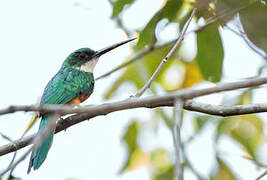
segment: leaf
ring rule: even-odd
[[[199,67],[195,61],[190,62],[186,63],[185,68],[185,75],[184,80],[182,86],[182,88],[189,88],[197,84],[198,83],[203,81],[202,75],[199,69]]]
[[[259,1],[246,8],[240,12],[240,20],[247,37],[253,44],[267,53],[267,19],[266,21],[267,13],[267,5],[262,2]]]
[[[122,11],[127,7],[127,8],[136,0],[117,0],[113,2],[112,3],[113,10],[112,14],[112,18],[117,18]]]
[[[210,179],[213,180],[235,180],[236,178],[230,168],[228,167],[227,166],[227,165],[222,161],[223,160],[217,157],[218,167],[214,175],[212,175]]]
[[[126,144],[128,153],[127,158],[127,159],[120,172],[121,173],[122,173],[129,170],[134,170],[143,166],[149,163],[149,155],[142,151],[139,146],[137,141],[140,128],[141,124],[136,121],[133,121],[128,127],[127,131],[126,132],[123,137],[123,140]]]
[[[227,134],[229,135],[243,146],[245,151],[252,157],[256,160],[257,159],[256,154],[257,149],[262,142],[263,140],[263,122],[259,117],[254,114],[248,114],[250,115],[235,116],[227,118],[223,118],[225,119],[219,124],[217,138],[222,134]]]
[[[156,26],[160,19],[160,17],[159,19],[160,13],[156,13],[152,18],[147,24],[143,30],[141,31],[136,45],[135,48],[137,51],[143,49],[146,45],[151,44],[152,44],[152,40],[154,39],[154,33]]]
[[[223,63],[224,53],[223,47],[220,35],[219,36],[218,25],[214,24],[207,27],[201,31],[197,33],[197,54],[196,61],[198,64],[201,72],[204,78],[205,79],[209,81],[216,82],[220,81],[222,74],[222,67]]]
[[[221,117],[217,117],[208,115],[198,115],[194,117],[194,121],[193,123],[195,131],[195,133],[199,133],[203,128],[204,126],[205,128],[206,123],[211,122],[211,123],[215,123],[215,124],[219,123],[222,119]]]
[[[171,159],[169,154],[167,151],[163,150],[155,150],[151,155],[151,160],[153,168],[152,177],[153,180],[172,180],[173,178],[173,166],[169,159]]]
[[[224,25],[225,24],[229,21],[232,20],[233,17],[236,16],[240,9],[247,7],[251,2],[251,0],[217,0],[219,1],[215,1],[215,7],[214,7],[212,12],[214,17],[214,11],[215,11],[217,18],[219,15],[220,19],[219,22]]]
[[[157,12],[155,14],[150,20],[141,32],[137,43],[135,47],[136,50],[140,50],[144,48],[145,46],[151,44],[156,42],[152,42],[154,38],[154,32],[157,24],[160,20],[165,18],[169,20],[169,22],[171,22],[175,19],[179,9],[181,8],[182,2],[181,0],[165,0],[163,5],[161,9]]]
[[[241,94],[241,95],[237,97],[239,100],[236,105],[251,104],[252,102],[252,90],[250,89],[246,90]]]
[[[209,116],[205,116],[201,115],[203,116],[195,116],[194,121],[194,128],[196,133],[200,132],[201,130],[204,126],[209,120],[211,117]]]
[[[162,18],[166,18],[170,21],[171,21],[175,18],[177,14],[179,9],[181,8],[182,4],[182,0],[165,0],[165,5],[163,9],[162,10]]]

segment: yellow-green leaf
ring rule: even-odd
[[[182,0],[165,0],[163,4],[161,9],[157,12],[155,14],[151,19],[140,33],[140,36],[135,48],[136,50],[140,50],[146,46],[155,42],[152,42],[154,36],[154,32],[157,24],[160,20],[165,18],[169,20],[169,22],[173,21],[175,18],[177,14],[179,9],[180,9],[182,4]]]
[[[233,173],[227,165],[219,158],[217,158],[218,165],[218,169],[217,167],[215,174],[212,175],[210,179],[213,180],[235,180],[236,178]]]
[[[170,155],[167,151],[163,150],[155,150],[151,155],[151,162],[153,167],[152,178],[154,180],[172,180],[173,178],[173,165],[170,161]]]
[[[149,159],[150,159],[148,154],[142,151],[138,144],[137,138],[141,127],[141,124],[136,121],[133,121],[128,127],[128,128],[123,137],[123,141],[126,143],[127,149],[127,159],[123,166],[123,167],[120,172],[122,173],[129,170],[134,170],[143,166],[149,163],[150,162]]]
[[[112,4],[113,10],[112,14],[112,18],[115,18],[119,16],[119,15],[125,8],[125,7],[129,6],[128,7],[136,0],[115,0],[117,1],[113,1]]]
[[[231,137],[242,145],[243,145],[245,151],[252,157],[256,160],[257,159],[256,154],[257,149],[262,142],[263,138],[263,123],[261,119],[257,116],[254,114],[251,114],[247,115],[237,116],[226,118],[222,121],[221,122],[218,127],[218,136],[223,133],[223,134],[227,134],[231,136]]]

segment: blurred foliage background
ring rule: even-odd
[[[224,47],[220,31],[226,29],[233,31],[236,35],[241,37],[253,51],[262,57],[263,66],[258,69],[258,77],[262,74],[267,62],[267,5],[265,0],[258,1],[246,0],[165,0],[161,7],[142,29],[132,29],[125,27],[123,17],[127,10],[138,0],[115,0],[110,2],[113,8],[112,18],[128,37],[139,35],[137,44],[131,48],[134,55],[146,51],[143,56],[128,65],[120,77],[118,77],[111,88],[106,91],[105,98],[110,99],[125,82],[130,83],[139,90],[151,76],[161,61],[173,46],[175,39],[166,42],[158,36],[158,32],[162,31],[170,25],[175,25],[178,37],[191,13],[193,8],[197,7],[198,11],[193,20],[193,28],[186,33],[194,37],[194,41],[190,48],[184,47],[185,40],[165,65],[146,94],[160,94],[185,88],[197,87],[205,84],[222,82],[225,78],[223,73]],[[264,132],[264,120],[255,114],[223,118],[184,111],[182,116],[194,130],[186,137],[182,135],[182,168],[191,172],[197,179],[207,179],[203,172],[199,172],[194,165],[195,161],[186,150],[192,141],[205,132],[207,127],[214,129],[212,137],[214,152],[215,162],[209,173],[209,179],[239,179],[239,172],[234,172],[231,166],[224,159],[225,154],[220,149],[220,140],[226,138],[233,143],[245,153],[242,157],[259,168],[266,168],[267,163],[262,161],[263,154],[258,152],[259,148],[267,141]],[[142,140],[140,133],[147,128],[146,124],[155,124],[155,132],[157,127],[163,124],[171,131],[174,113],[167,108],[156,108],[150,120],[145,122],[141,119],[134,119],[129,125],[122,138],[127,148],[128,156],[120,172],[135,170],[144,166],[150,166],[151,179],[158,180],[172,179],[173,170],[172,149],[155,149],[146,153],[139,145]],[[220,104],[235,105],[253,103],[253,96],[257,88],[244,89],[231,96],[224,95]],[[182,134],[185,127],[182,120]],[[199,151],[199,156],[203,155]]]

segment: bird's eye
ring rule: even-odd
[[[86,55],[85,53],[81,53],[79,56],[80,59],[83,59],[87,56]]]

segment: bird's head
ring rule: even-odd
[[[82,48],[77,50],[70,54],[64,62],[63,65],[63,67],[74,67],[86,72],[93,72],[94,68],[97,63],[100,56],[120,46],[136,39],[137,38],[133,38],[110,46],[97,51],[95,51],[89,48]]]

